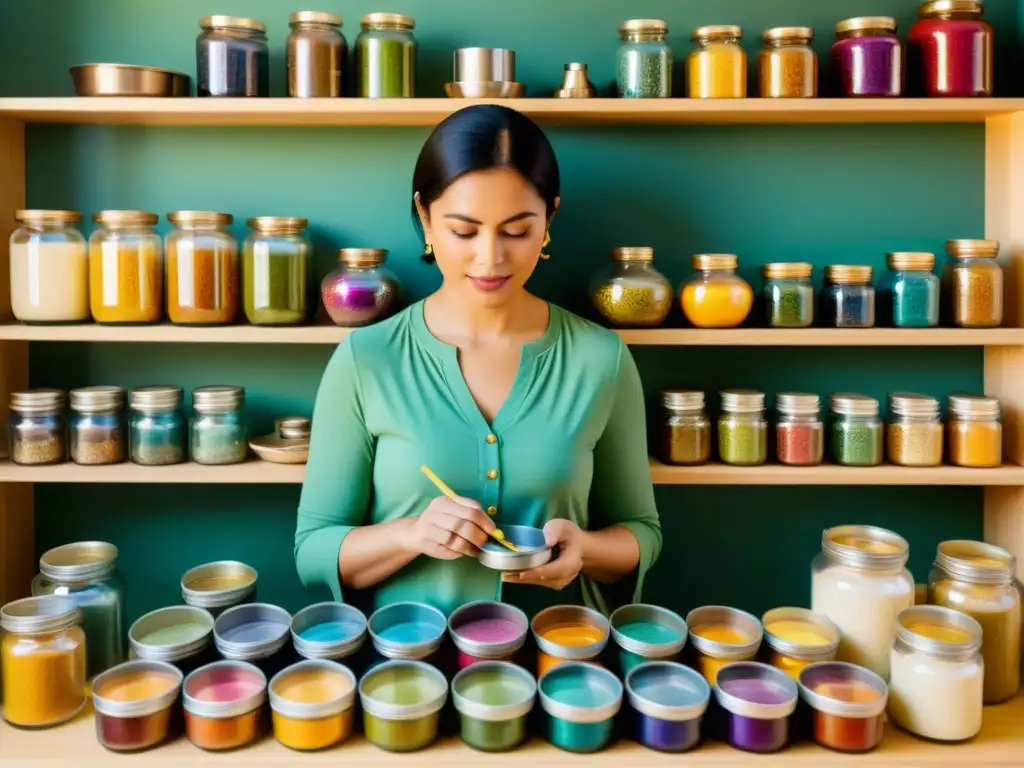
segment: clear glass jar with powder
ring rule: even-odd
[[[890,396],[890,420],[886,427],[887,441],[887,458],[893,464],[910,467],[934,467],[941,464],[943,452],[943,428],[940,420],[939,403],[935,398],[911,393],[896,393]]]
[[[981,653],[982,627],[976,620],[961,612],[941,606],[915,606],[902,611],[898,617],[896,638],[891,651],[891,668],[889,713],[897,724],[915,735],[934,740],[956,742],[972,738],[980,731],[982,723],[984,676]]]
[[[104,465],[120,463],[125,460],[127,453],[125,424],[123,414],[125,395],[123,388],[113,386],[93,386],[71,390],[70,395],[71,414],[69,427],[70,437],[70,457],[78,465]]]
[[[739,466],[753,466],[763,464],[767,458],[767,422],[765,416],[765,396],[763,392],[752,390],[735,389],[721,391],[721,413],[718,420],[718,450],[720,460],[728,464]]]
[[[1021,683],[1021,597],[1014,583],[1016,560],[1010,552],[992,545],[971,541],[947,541],[939,544],[936,557],[929,581],[929,603],[958,610],[974,618],[983,630],[981,651],[984,662],[984,704],[996,704],[1009,700],[1017,694]]]
[[[658,434],[659,456],[664,463],[675,465],[698,465],[707,463],[710,457],[711,426],[705,410],[705,397],[703,392],[694,390],[673,390],[663,390],[661,396],[663,415]]]
[[[978,468],[989,468],[1001,466],[1002,461],[1002,428],[1000,416],[1001,407],[998,399],[979,395],[953,394],[948,397],[947,448],[948,461],[955,466]]]
[[[811,664],[834,660],[839,646],[840,634],[835,624],[826,617],[803,608],[791,607],[782,607],[767,611],[761,619],[764,630],[764,642],[770,651],[768,662],[786,673],[795,680],[799,678],[800,671]]]
[[[24,323],[66,323],[90,320],[88,281],[88,256],[85,238],[75,226],[81,222],[83,216],[76,211],[54,210],[19,210],[14,215],[19,226],[11,235],[9,245],[11,310],[15,318]]]
[[[244,390],[241,386],[206,386],[193,390],[193,414],[190,426],[190,455],[194,462],[207,465],[227,465],[241,463],[247,458],[248,452],[247,434],[243,416]]]
[[[913,578],[905,566],[909,556],[909,546],[905,539],[891,531],[879,527],[850,525],[826,529],[822,536],[822,550],[812,562],[811,610],[828,618],[840,629],[841,637],[836,659],[862,665],[888,680],[890,650],[899,613],[914,604],[915,590]]]

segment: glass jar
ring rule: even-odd
[[[903,45],[897,36],[897,22],[893,17],[852,17],[836,24],[836,40],[832,47],[832,54],[838,76],[839,89],[842,95],[848,97],[897,97],[902,95],[905,81]]]
[[[943,452],[943,429],[940,419],[940,408],[938,400],[927,396],[907,393],[896,393],[890,396],[891,417],[887,429],[887,457],[891,463],[902,466],[915,467],[933,467],[941,464]]]
[[[73,597],[50,595],[20,599],[4,605],[0,612],[0,629],[4,630],[0,644],[0,678],[4,719],[12,725],[30,728],[46,727],[63,723],[75,717],[85,704],[86,663],[85,636],[80,626],[80,612]]]
[[[19,226],[12,234],[9,243],[10,275],[10,297],[12,313],[17,320],[27,323],[61,323],[86,321],[90,319],[88,281],[88,258],[85,238],[76,227],[82,220],[82,215],[74,211],[52,210],[19,210],[14,213]]]
[[[130,394],[129,453],[132,463],[147,466],[172,465],[185,462],[188,425],[182,410],[183,391],[177,386],[148,386],[132,390]]]
[[[237,386],[208,386],[195,389],[192,394],[193,404],[193,414],[191,424],[190,452],[193,462],[208,465],[224,465],[242,463],[247,457],[248,451],[247,436],[244,421],[244,388]]]
[[[341,31],[342,18],[334,14],[316,11],[299,11],[290,16],[290,32],[286,42],[288,96],[302,98],[334,98],[343,96],[343,71],[347,53],[347,42]]]
[[[674,465],[697,465],[707,463],[710,457],[710,443],[711,431],[710,422],[705,411],[705,397],[703,392],[673,389],[662,391],[661,398],[664,415],[660,430],[659,453],[663,463]]]
[[[163,303],[163,282],[162,239],[153,227],[159,221],[156,214],[139,211],[111,211],[98,211],[92,219],[101,226],[90,236],[89,273],[90,305],[93,318],[100,323],[122,324],[155,323],[161,319]]]
[[[766,30],[763,36],[764,47],[758,56],[759,93],[762,98],[812,98],[817,95],[818,77],[818,58],[812,46],[813,29],[809,27],[779,27]]]
[[[619,247],[612,250],[613,265],[602,269],[595,277],[591,286],[591,299],[596,309],[611,325],[619,327],[654,327],[662,324],[668,316],[673,303],[674,292],[668,280],[652,266],[655,251],[649,247]]]
[[[354,53],[356,96],[374,98],[415,97],[417,45],[413,32],[415,21],[411,16],[395,13],[370,13],[361,18],[361,31],[355,40]]]
[[[720,460],[728,464],[739,466],[751,466],[763,464],[767,458],[767,422],[765,418],[765,396],[763,392],[751,390],[733,389],[720,392],[722,412],[718,420],[718,450]]]
[[[244,311],[249,322],[258,325],[292,325],[304,322],[307,312],[307,276],[312,247],[305,233],[308,222],[306,218],[280,217],[258,217],[247,220],[252,231],[244,242],[243,279]]]
[[[944,266],[942,291],[944,322],[955,327],[984,328],[1000,327],[1003,319],[1003,272],[996,260],[999,250],[999,242],[990,240],[949,240],[946,246],[950,258]]]
[[[112,386],[95,386],[70,390],[70,457],[76,463],[82,465],[107,465],[124,461],[126,443],[122,413],[124,402],[124,389]]]
[[[889,714],[898,725],[915,735],[933,740],[956,742],[970,739],[980,731],[983,717],[983,661],[979,652],[982,645],[982,628],[975,619],[959,611],[944,607],[928,605],[909,607],[899,615],[895,641],[892,645]]]
[[[922,4],[918,10],[919,19],[913,24],[908,34],[908,43],[919,79],[918,92],[925,97],[964,97],[991,96],[993,91],[993,65],[994,31],[992,26],[981,18],[984,10],[981,0],[931,0]]]
[[[731,328],[739,326],[748,316],[753,303],[753,293],[750,285],[736,274],[738,258],[731,254],[699,254],[692,257],[692,266],[701,273],[693,276],[683,287],[681,293],[681,306],[688,320],[695,326],[705,328]]]
[[[876,399],[858,394],[844,394],[832,394],[831,401],[832,425],[830,442],[833,462],[845,466],[856,466],[867,467],[880,465],[883,459],[883,429],[879,414],[879,403]]]
[[[840,642],[836,659],[864,666],[888,681],[890,652],[899,613],[914,604],[915,590],[913,578],[906,567],[910,547],[904,539],[891,531],[877,527],[851,525],[826,529],[822,536],[822,550],[812,562],[812,583],[811,610],[830,619],[840,630]]]
[[[65,393],[57,389],[34,389],[12,392],[10,398],[9,433],[8,437],[10,457],[13,463],[26,466],[50,465],[65,462],[67,453],[66,448]]]
[[[688,97],[693,98],[746,98],[747,59],[741,44],[742,28],[734,25],[712,25],[698,28],[693,31],[690,39],[697,45],[688,55],[686,64],[688,85]]]
[[[948,462],[957,466],[977,468],[992,468],[1002,465],[1002,428],[1000,418],[1000,403],[996,398],[963,394],[948,396],[947,445]]]
[[[622,41],[617,51],[617,84],[619,96],[625,98],[669,98],[672,92],[673,51],[667,42],[668,26],[665,21],[652,19],[633,19],[619,25],[619,35]]]
[[[325,277],[321,284],[321,298],[328,315],[336,325],[346,327],[366,326],[390,316],[397,309],[399,284],[392,272],[384,266],[388,251],[384,249],[356,248],[344,248],[339,251],[340,266]]]
[[[60,595],[73,597],[81,613],[81,626],[86,638],[86,673],[89,680],[125,660],[125,634],[124,605],[126,585],[116,567],[117,549],[114,545],[103,542],[80,542],[57,547],[44,553],[39,562],[39,572],[31,584],[32,596]]]
[[[810,327],[814,320],[814,289],[811,280],[813,269],[812,264],[806,262],[770,263],[763,267],[764,282],[763,297],[765,308],[765,318],[768,326],[776,328],[801,328]]]
[[[825,267],[825,282],[821,295],[820,319],[826,327],[845,328],[866,328],[873,327],[875,323],[875,287],[871,284],[872,276],[871,266],[830,265]]]
[[[176,227],[167,236],[165,241],[166,261],[167,309],[170,321],[177,324],[198,325],[227,324],[234,322],[237,315],[239,299],[238,258],[238,243],[228,229],[234,216],[224,213],[197,211],[178,211],[168,214],[167,219]]]
[[[803,393],[779,393],[776,397],[776,407],[780,416],[776,426],[777,458],[780,463],[795,466],[815,466],[822,463],[824,451],[824,428],[820,416],[820,399],[818,395]]]
[[[939,297],[940,281],[932,272],[935,261],[934,253],[895,252],[887,255],[888,271],[882,284],[882,297],[885,307],[884,317],[896,328],[912,328],[935,327],[939,321]]]
[[[935,562],[929,580],[928,603],[961,611],[976,620],[982,628],[981,652],[984,664],[984,704],[996,704],[1010,700],[1017,694],[1021,684],[1021,636],[1022,628],[1021,595],[1014,583],[1016,559],[1009,551],[985,543],[970,541],[948,541],[939,543]]]
[[[197,39],[197,94],[201,97],[269,97],[269,51],[265,24],[255,19],[222,15],[213,15],[203,18],[200,23],[201,32]]]
[[[812,664],[834,660],[840,640],[839,630],[831,620],[824,616],[816,614],[804,608],[782,607],[767,611],[762,617],[761,622],[764,629],[764,642],[769,651],[768,662],[773,666],[783,671],[795,680],[799,679],[800,673],[804,668]]]

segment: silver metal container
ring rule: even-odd
[[[350,656],[359,651],[365,643],[367,627],[367,619],[360,610],[350,605],[331,602],[312,604],[296,613],[291,622],[291,636],[297,653],[307,659],[339,660]],[[303,638],[303,633],[312,628],[325,624],[336,625],[342,638],[323,640]]]
[[[512,605],[490,601],[479,601],[466,604],[455,610],[448,619],[448,630],[457,648],[464,653],[475,658],[494,660],[508,658],[520,650],[525,643],[530,627],[529,620],[524,612]],[[519,632],[515,637],[503,642],[483,642],[466,637],[460,630],[471,623],[488,620],[504,621],[514,624]]]
[[[614,611],[609,618],[612,636],[619,648],[647,659],[663,659],[672,657],[679,653],[686,644],[688,630],[686,622],[675,612],[658,606],[643,604],[627,604]],[[661,643],[646,642],[632,638],[621,632],[620,628],[636,622],[651,623],[665,628],[678,635],[679,640],[667,640]]]
[[[124,719],[145,717],[165,710],[172,706],[180,694],[184,675],[176,666],[165,662],[142,660],[136,660],[123,663],[106,671],[95,678],[92,683],[92,700],[95,711],[106,716]],[[129,678],[140,672],[147,672],[159,675],[174,681],[174,685],[158,695],[140,699],[106,698],[101,694],[108,685],[115,686],[121,678]],[[166,734],[160,733],[158,741],[162,741]]]
[[[132,654],[135,658],[154,661],[177,662],[190,658],[206,650],[212,642],[215,620],[208,610],[192,606],[173,606],[155,610],[140,617],[129,629],[129,642]],[[159,638],[161,633],[172,628],[184,628],[175,632],[178,638],[175,642],[162,642]]]
[[[542,709],[551,716],[571,723],[584,724],[602,723],[614,717],[620,711],[623,695],[623,685],[615,675],[606,669],[597,665],[584,662],[566,662],[551,669],[542,676],[538,682],[538,688]],[[559,679],[575,679],[580,681],[579,687],[587,691],[586,696],[593,701],[593,705],[578,705],[559,701],[549,693]]]
[[[275,675],[271,680],[268,689],[269,702],[273,711],[287,718],[304,721],[318,720],[338,715],[353,707],[356,695],[357,681],[353,672],[343,665],[327,660],[304,660],[291,665]],[[343,677],[348,683],[348,689],[333,698],[324,701],[310,702],[302,702],[282,696],[276,689],[287,680],[289,676],[296,673],[301,673],[319,670],[327,674]]]
[[[219,653],[226,659],[238,661],[248,661],[268,658],[282,648],[289,640],[292,616],[282,608],[265,603],[253,603],[230,608],[217,618],[214,627],[214,643]]]
[[[498,82],[515,82],[515,52],[509,49],[497,48],[471,47],[454,50],[453,59],[453,81],[457,83]]]
[[[181,579],[181,593],[185,604],[209,609],[215,616],[225,609],[248,602],[256,595],[258,573],[252,567],[238,561],[219,561],[198,566],[187,571]]]
[[[872,671],[854,664],[844,662],[826,661],[812,664],[805,667],[800,671],[798,682],[801,697],[812,709],[825,714],[843,718],[865,718],[881,716],[885,711],[889,692],[888,686],[882,678]],[[819,687],[817,683],[860,683],[871,688],[879,694],[876,699],[865,701],[848,701],[819,693],[815,689]]]
[[[673,722],[689,721],[703,716],[710,701],[711,687],[700,673],[678,662],[652,661],[635,666],[624,679],[627,698],[634,710],[647,717]],[[671,691],[672,704],[664,703],[665,691]]]
[[[603,651],[607,644],[610,632],[609,621],[597,611],[581,606],[563,605],[549,607],[536,614],[532,622],[531,627],[538,649],[549,656],[559,659],[574,661],[593,659]],[[593,627],[602,633],[602,639],[589,645],[581,646],[563,646],[544,638],[543,633],[562,626],[581,624]]]
[[[421,660],[429,657],[441,647],[447,627],[447,620],[441,611],[427,604],[414,602],[399,602],[378,609],[368,619],[368,632],[374,647],[379,654],[389,659],[412,660]],[[415,641],[396,640],[389,637],[390,631],[404,624],[422,625],[423,637]]]
[[[237,717],[247,714],[262,706],[267,696],[267,685],[266,676],[257,666],[241,661],[218,661],[199,668],[187,676],[183,684],[182,694],[184,710],[190,714],[205,718],[223,719]],[[224,700],[204,695],[203,691],[207,688],[222,684],[233,676],[257,683],[260,685],[237,686],[240,691],[250,691],[235,698]]]
[[[840,633],[838,627],[828,618],[804,608],[788,607],[781,607],[770,610],[763,615],[761,621],[764,631],[763,639],[766,645],[778,654],[795,660],[818,662],[831,660],[835,658],[840,642]],[[806,624],[826,640],[825,644],[811,644],[795,642],[772,634],[768,628],[773,622],[790,621]]]
[[[788,718],[795,710],[799,695],[796,683],[791,677],[781,670],[760,662],[737,662],[723,667],[718,673],[715,691],[717,701],[727,712],[743,717],[761,720],[777,720]],[[729,683],[738,680],[760,680],[786,692],[786,699],[778,703],[763,703],[728,693]]]
[[[92,97],[188,97],[190,90],[190,78],[187,74],[161,68],[111,63],[93,63],[74,66],[70,70],[76,92],[79,96]]]
[[[364,674],[359,683],[359,695],[364,714],[385,720],[398,721],[418,720],[434,714],[444,706],[448,693],[448,683],[443,673],[432,665],[425,662],[409,660],[392,660],[380,664]],[[396,670],[414,671],[420,679],[409,683],[410,688],[415,686],[417,702],[407,704],[395,703],[375,696],[376,687],[381,679],[387,681]]]
[[[685,619],[689,632],[689,640],[693,647],[704,655],[719,659],[746,659],[756,654],[763,639],[763,629],[759,620],[751,614],[734,608],[723,606],[705,606],[691,610]],[[739,644],[724,643],[706,639],[695,633],[695,629],[708,624],[724,624],[732,627],[750,638],[749,643]]]
[[[498,542],[490,540],[481,548],[478,557],[480,563],[491,569],[508,572],[528,570],[547,563],[551,558],[552,548],[547,544],[542,529],[527,526],[509,525],[502,528],[505,539],[517,547],[518,552],[513,552]]]
[[[457,673],[451,683],[452,700],[456,710],[463,715],[486,722],[505,722],[527,716],[533,708],[536,696],[537,684],[530,673],[518,665],[502,661],[485,661],[470,666]],[[490,704],[471,694],[476,678],[484,677],[489,687],[499,683],[507,694],[502,704]]]

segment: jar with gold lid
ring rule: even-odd
[[[875,323],[875,290],[872,284],[872,270],[871,266],[849,265],[830,265],[825,267],[825,280],[820,299],[820,320],[825,327],[846,328],[864,328],[873,327]]]
[[[391,98],[402,97],[411,98],[415,96],[417,44],[413,34],[415,20],[410,16],[397,13],[370,13],[361,18],[361,31],[354,42],[354,59],[356,96],[366,98]]]
[[[911,467],[933,467],[941,464],[943,452],[943,429],[940,419],[940,406],[938,400],[928,396],[909,393],[895,393],[890,396],[891,419],[887,426],[887,457],[892,464]]]
[[[343,95],[343,70],[348,48],[346,39],[341,31],[342,18],[335,14],[317,11],[300,11],[292,14],[289,23],[291,31],[286,42],[288,96],[300,98],[335,98]]]
[[[70,390],[70,454],[73,461],[81,465],[103,465],[119,463],[125,460],[127,453],[127,444],[123,414],[125,395],[123,388],[115,386],[92,386]]]
[[[232,214],[203,211],[177,211],[167,214],[168,221],[175,227],[165,238],[167,302],[168,317],[173,323],[191,325],[231,324],[236,318],[239,304],[238,243],[228,228],[234,220]]]
[[[763,47],[758,58],[759,93],[762,98],[812,98],[817,95],[818,81],[818,58],[812,46],[814,33],[811,27],[777,27],[765,31],[763,35]]]
[[[162,240],[154,228],[159,217],[151,212],[123,210],[110,210],[95,213],[93,219],[99,226],[90,236],[89,271],[90,305],[93,318],[99,323],[122,324],[136,324],[155,323],[161,319],[163,307],[163,267]]]
[[[940,280],[932,272],[935,262],[935,254],[922,252],[894,252],[887,255],[888,271],[882,283],[881,298],[884,308],[882,313],[883,322],[887,320],[896,328],[936,327],[939,321],[939,304]]]
[[[666,98],[671,96],[672,86],[673,53],[670,45],[666,41],[669,27],[665,21],[653,19],[634,19],[623,22],[619,27],[619,35],[622,41],[617,51],[617,84],[619,96],[625,98]]]
[[[730,254],[699,254],[692,257],[692,266],[699,271],[683,287],[681,293],[681,306],[688,320],[695,326],[705,328],[730,328],[740,326],[749,314],[753,303],[753,292],[749,284],[736,274],[738,262],[737,256]]]
[[[251,231],[244,243],[242,272],[244,313],[250,323],[258,325],[291,325],[303,322],[307,315],[308,268],[312,248],[305,231],[308,225],[307,219],[295,217],[254,217],[247,221]]]
[[[897,97],[903,94],[905,78],[904,48],[897,34],[897,23],[895,18],[886,16],[852,17],[836,24],[836,39],[831,51],[838,77],[839,90],[844,97]]]
[[[673,303],[674,293],[670,282],[653,267],[654,249],[650,247],[619,247],[612,250],[612,263],[598,272],[591,284],[591,298],[594,305],[603,318],[615,327],[654,327],[662,324],[668,316]]]
[[[697,465],[706,463],[710,456],[710,446],[711,428],[705,409],[705,396],[703,391],[671,389],[661,392],[661,402],[664,415],[660,430],[659,453],[663,462],[673,465]]]
[[[88,281],[88,257],[85,239],[77,227],[83,218],[79,212],[62,210],[18,210],[14,215],[18,226],[12,234],[9,242],[11,310],[15,318],[24,323],[61,323],[90,320]]]
[[[981,0],[927,0],[918,8],[918,19],[908,32],[908,45],[918,74],[917,93],[927,97],[968,97],[991,96],[993,91],[993,65],[994,31],[992,25],[982,18],[984,7]]]
[[[392,314],[397,307],[399,288],[398,280],[384,265],[388,253],[386,249],[364,248],[344,248],[339,251],[340,266],[325,277],[321,284],[321,298],[328,315],[336,325],[347,327],[365,326],[386,318]]]
[[[765,396],[763,392],[741,389],[733,389],[721,391],[721,413],[718,420],[718,451],[720,460],[725,463],[738,466],[753,466],[763,464],[767,459],[767,422],[765,418]]]
[[[196,42],[197,64],[197,94],[201,97],[269,97],[269,50],[265,24],[257,19],[225,15],[210,15],[200,21],[201,32]]]
[[[990,240],[961,239],[947,241],[946,248],[949,259],[944,266],[943,274],[942,299],[944,322],[950,326],[972,328],[992,328],[1001,326],[1003,318],[1003,270],[996,261],[999,250],[999,242]]]
[[[67,427],[64,412],[66,401],[65,393],[58,389],[41,388],[37,389],[11,392],[9,407],[10,411],[8,437],[11,462],[18,465],[35,466],[61,463],[66,460]]]
[[[1013,698],[1019,690],[1021,681],[1021,631],[1022,627],[1021,596],[1014,583],[1016,559],[1009,551],[986,543],[960,540],[940,542],[929,581],[929,603],[957,610],[974,618],[982,627],[982,643],[981,652],[984,663],[984,704],[997,704]]]
[[[812,264],[805,262],[781,262],[766,264],[763,269],[764,284],[762,293],[767,326],[777,328],[801,328],[810,327],[814,320],[814,289],[811,280],[813,269]]]
[[[743,35],[741,27],[734,25],[710,25],[695,29],[690,38],[696,45],[688,55],[686,65],[689,97],[706,99],[713,98],[744,98],[747,94],[747,56],[740,44]]]
[[[1002,431],[999,400],[993,397],[964,394],[953,394],[948,396],[947,443],[947,459],[952,465],[976,468],[989,468],[1001,466],[1002,461]]]

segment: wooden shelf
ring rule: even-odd
[[[70,462],[52,466],[19,466],[9,462],[0,462],[0,483],[96,483],[127,484],[131,483],[156,484],[298,484],[303,481],[305,465],[284,465],[258,460],[251,460],[241,464],[220,466],[205,466],[193,463],[151,467],[126,463],[102,466],[81,466]]]

